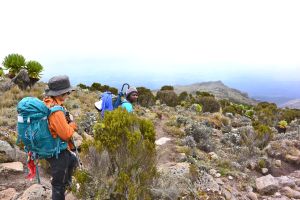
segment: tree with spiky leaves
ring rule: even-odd
[[[35,61],[28,61],[26,62],[24,57],[22,55],[18,54],[9,54],[9,55],[5,57],[3,62],[2,63],[5,69],[8,70],[8,76],[9,78],[13,78],[19,73],[21,69],[26,69],[29,77],[30,79],[30,86],[33,86],[41,77],[41,72],[43,71],[43,67],[39,62]],[[0,76],[4,74],[4,71],[0,69]]]
[[[41,72],[43,71],[43,67],[39,62],[35,61],[30,61],[26,62],[26,64],[25,68],[28,72],[29,77],[32,78],[40,79],[41,77]]]
[[[9,55],[5,57],[3,62],[2,63],[6,70],[7,69],[8,71],[8,75],[11,79],[12,78],[25,66],[25,59],[22,55],[18,54],[9,54]]]

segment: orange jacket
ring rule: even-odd
[[[68,141],[69,148],[72,148],[73,146],[70,141],[71,138],[77,128],[76,124],[74,122],[68,123],[66,119],[65,115],[62,111],[58,111],[51,114],[48,119],[49,125],[49,129],[53,137],[56,138],[57,136],[61,138],[62,140],[67,141]],[[44,99],[44,104],[45,102],[46,106],[50,108],[56,105],[58,105],[63,106],[61,102],[54,98],[48,97]]]

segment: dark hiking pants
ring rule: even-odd
[[[52,187],[52,200],[65,200],[65,194],[66,186],[70,186],[72,179],[72,174],[75,168],[77,167],[78,163],[76,156],[67,150],[63,150],[58,156],[58,158],[54,157],[47,159],[49,163],[51,168],[52,182],[51,181]]]

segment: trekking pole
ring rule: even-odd
[[[39,170],[38,163],[39,165],[39,159],[37,154],[35,153],[32,154],[33,161],[35,165],[36,171],[36,177],[38,184],[41,184]]]
[[[78,151],[77,146],[76,146],[73,138],[72,136],[71,141],[72,144],[75,148],[75,153],[78,160],[79,168],[82,169],[82,165]]]
[[[38,184],[41,184],[39,170],[38,165],[38,161],[37,159],[36,166],[36,172],[37,180]]]
[[[300,141],[300,125],[298,125],[298,138]]]

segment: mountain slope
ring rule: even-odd
[[[184,91],[194,94],[198,91],[203,91],[208,92],[214,95],[215,95],[216,98],[221,99],[226,99],[239,103],[250,104],[252,105],[257,103],[257,101],[248,97],[248,94],[240,91],[236,89],[230,88],[222,83],[221,81],[212,81],[208,82],[196,83],[195,84],[183,86],[175,86],[174,89],[177,94],[178,94]]]
[[[291,100],[285,103],[280,105],[280,107],[286,108],[285,107],[291,108],[300,109],[300,99],[293,99],[295,100]]]

